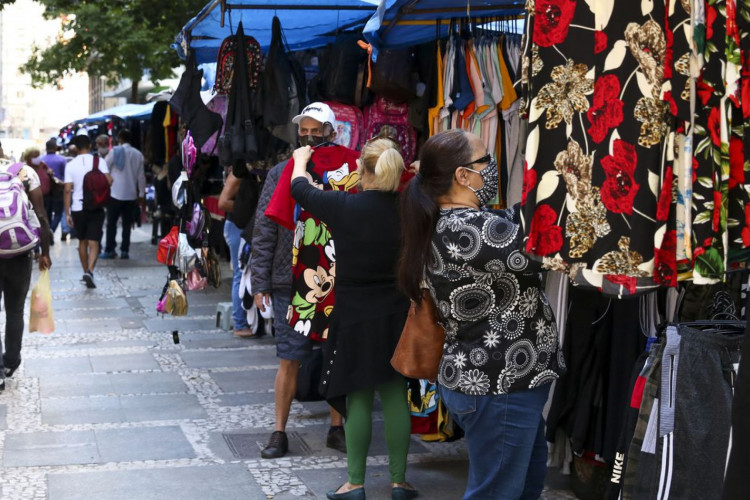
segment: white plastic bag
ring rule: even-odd
[[[55,330],[52,303],[50,280],[48,270],[41,271],[38,279],[32,291],[30,311],[29,332],[51,333]]]

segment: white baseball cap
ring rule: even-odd
[[[294,124],[298,124],[303,118],[307,117],[316,120],[322,124],[326,123],[335,124],[335,115],[331,108],[327,104],[320,102],[315,102],[306,106],[299,115],[295,116],[292,121]]]

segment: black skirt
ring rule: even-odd
[[[390,361],[400,337],[408,312],[409,300],[391,285],[367,286],[336,287],[336,299],[328,339],[323,345],[323,367],[320,391],[332,407],[346,416],[346,395],[354,391],[371,388],[391,380],[399,374],[391,366]]]

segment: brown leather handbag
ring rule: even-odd
[[[428,290],[422,289],[422,303],[418,305],[412,301],[406,322],[399,341],[390,363],[396,371],[409,378],[435,380],[437,377],[445,339],[445,330],[438,322],[438,315],[436,306]]]

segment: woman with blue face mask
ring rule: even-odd
[[[541,267],[523,254],[523,234],[518,207],[495,211],[485,207],[499,191],[497,166],[480,138],[455,128],[433,136],[422,147],[418,173],[402,194],[401,204],[403,245],[399,269],[399,283],[412,301],[421,302],[421,284],[424,279],[440,314],[446,336],[438,377],[440,395],[452,416],[465,431],[470,463],[465,499],[537,499],[543,489],[546,470],[547,450],[542,412],[549,393],[550,383],[558,377],[564,366],[558,346],[556,326],[552,311],[543,291],[540,275]]]

